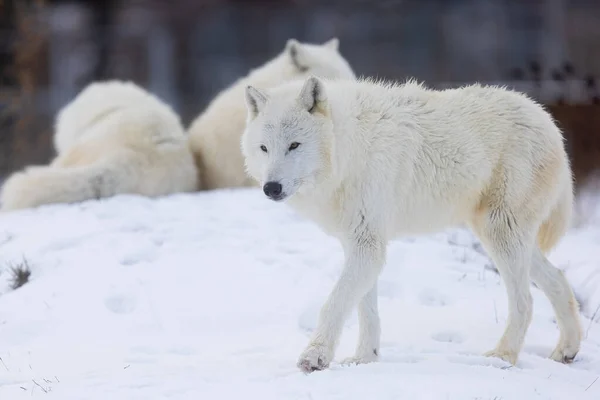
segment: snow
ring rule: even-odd
[[[328,400],[337,399],[421,399],[464,400],[600,399],[600,372],[600,325],[582,317],[587,336],[574,364],[564,365],[547,359],[559,336],[549,301],[534,287],[535,313],[519,363],[515,367],[480,354],[492,348],[503,332],[507,314],[506,292],[470,233],[458,228],[434,235],[394,241],[389,248],[388,263],[380,279],[380,310],[382,321],[381,362],[351,367],[333,363],[330,369],[304,376],[294,365],[316,323],[317,313],[338,275],[343,258],[340,245],[285,205],[270,202],[254,188],[169,196],[153,200],[136,196],[124,196],[72,205],[58,205],[0,215],[0,273],[0,400],[42,398],[67,400],[198,399]],[[588,227],[572,231],[550,258],[562,268],[594,264],[600,251],[600,228]],[[26,257],[32,268],[31,282],[12,292],[7,266]],[[352,355],[358,331],[356,315],[347,324],[335,360]],[[599,298],[590,285],[584,297]]]
[[[600,323],[600,252],[598,246],[600,242],[600,185],[600,176],[592,181],[591,188],[585,188],[580,191],[576,204],[576,225],[578,229],[572,231],[563,241],[562,245],[554,251],[554,261],[559,264],[576,290],[576,295],[581,305],[581,312]],[[593,253],[597,257],[590,257]]]

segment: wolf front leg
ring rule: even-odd
[[[359,357],[370,351],[373,355],[378,352],[378,348],[368,349],[363,349],[364,345],[378,346],[379,340],[379,318],[377,314],[376,299],[376,282],[385,262],[386,242],[367,228],[363,228],[355,233],[345,244],[346,259],[344,268],[334,288],[320,312],[317,327],[307,347],[300,357],[297,364],[300,369],[306,373],[327,368],[334,355],[342,330],[344,323],[356,305],[361,301],[361,309],[359,313],[360,329],[359,345],[357,349]]]
[[[359,333],[358,342],[354,356],[344,360],[341,364],[364,364],[377,361],[379,355],[380,339],[380,321],[378,313],[377,282],[373,287],[360,301],[358,305]]]

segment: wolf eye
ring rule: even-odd
[[[300,146],[300,143],[297,142],[293,142],[289,147],[289,151],[294,150]]]
[[[267,153],[267,149],[265,145],[261,145],[260,148],[263,152]]]

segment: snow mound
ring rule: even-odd
[[[587,337],[574,363],[566,366],[547,359],[559,336],[550,304],[539,290],[533,289],[536,313],[517,367],[480,355],[493,347],[502,334],[507,315],[506,293],[497,274],[489,270],[489,261],[468,232],[456,229],[435,235],[395,241],[390,245],[387,265],[380,279],[380,311],[382,319],[381,362],[349,367],[333,363],[331,369],[305,376],[294,365],[316,323],[317,312],[339,274],[343,255],[338,243],[283,204],[270,203],[253,188],[171,196],[153,200],[132,195],[72,205],[59,205],[0,215],[0,400],[33,398],[125,400],[140,399],[316,399],[419,399],[464,400],[600,399],[600,326],[583,317]],[[594,264],[600,251],[600,229],[578,230],[564,240],[551,259],[563,266],[568,262]],[[5,266],[24,259],[32,266],[31,282],[15,291],[9,289],[10,275]],[[358,331],[355,315],[347,322],[336,360],[352,355]]]

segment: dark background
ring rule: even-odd
[[[311,42],[323,42],[335,36],[339,38],[341,51],[358,75],[397,79],[413,77],[440,88],[475,82],[504,84],[527,92],[547,106],[564,130],[578,183],[585,182],[591,171],[600,167],[600,93],[596,79],[600,74],[600,1],[586,0],[296,0],[263,1],[173,0],[112,0],[96,1],[0,0],[0,177],[28,164],[47,163],[54,154],[51,145],[53,115],[90,81],[109,78],[130,79],[152,91],[179,111],[186,126],[219,90],[281,52],[288,38]]]

